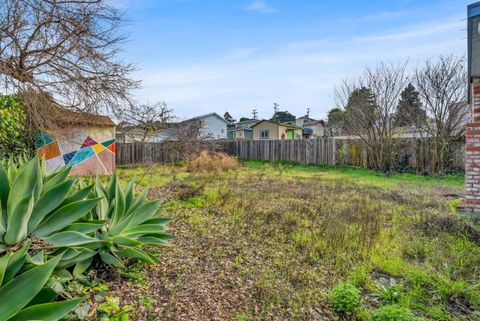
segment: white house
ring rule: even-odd
[[[186,120],[181,123],[190,123],[200,121],[201,123],[200,133],[199,134],[201,139],[227,139],[227,126],[229,123],[222,117],[216,112],[211,113],[199,116]]]
[[[126,143],[144,141],[142,142],[161,142],[167,140],[177,140],[181,136],[192,134],[198,130],[198,138],[203,139],[227,139],[227,126],[228,122],[215,112],[188,119],[178,123],[172,123],[164,124],[164,128],[147,134],[137,126],[125,124],[119,127],[116,134],[117,142],[124,142]]]

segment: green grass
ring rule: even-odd
[[[144,267],[144,285],[115,284],[131,296],[127,302],[138,301],[138,310],[157,311],[155,315],[163,320],[204,319],[239,320],[287,320],[332,319],[332,309],[328,301],[329,292],[338,283],[347,280],[362,292],[362,305],[355,314],[359,320],[370,320],[380,305],[397,304],[403,312],[406,308],[425,320],[476,320],[480,318],[480,247],[448,220],[459,219],[454,208],[462,196],[452,199],[445,196],[463,192],[463,176],[427,177],[405,173],[388,175],[359,168],[305,165],[287,163],[245,162],[239,170],[220,173],[187,173],[184,167],[171,165],[119,169],[119,175],[123,181],[136,176],[143,186],[152,186],[152,197],[164,197],[167,201],[164,207],[167,216],[175,218],[173,234],[177,235],[173,248],[163,249],[163,263],[156,267]],[[398,288],[379,288],[381,278],[395,280]]]
[[[302,174],[306,175],[317,174],[326,174],[330,176],[341,176],[338,178],[354,180],[369,184],[383,185],[402,184],[408,184],[433,186],[464,187],[464,175],[463,173],[440,176],[431,176],[419,175],[412,173],[391,173],[387,174],[363,168],[348,166],[320,165],[303,165],[293,162],[274,162],[274,163],[263,161],[244,161],[243,163],[249,168],[261,171],[267,168],[271,167],[286,171],[291,174]]]

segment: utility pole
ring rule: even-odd
[[[257,109],[253,109],[253,111],[252,109],[253,119],[257,119]]]
[[[306,108],[307,110],[306,116],[309,118],[310,114],[310,108],[308,107]]]
[[[279,104],[277,103],[273,103],[274,113],[274,121],[277,122],[277,116],[278,108]]]

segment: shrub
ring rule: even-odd
[[[329,295],[329,301],[331,305],[338,313],[350,315],[357,310],[360,305],[361,301],[361,294],[359,290],[355,287],[349,283],[344,282],[339,284],[333,288]]]
[[[380,308],[373,313],[373,321],[416,321],[416,320],[420,321],[421,319],[414,317],[414,316],[410,309],[396,305],[387,305]]]
[[[26,112],[18,97],[10,95],[0,95],[0,154],[14,156],[25,153],[29,153],[32,149],[32,139],[28,134],[25,126],[26,116]]]
[[[75,266],[71,271],[62,271],[63,275],[72,273],[79,275],[88,269],[98,252],[103,263],[123,266],[120,258],[125,257],[150,263],[158,262],[154,255],[141,249],[146,245],[165,245],[171,237],[165,233],[169,219],[160,217],[160,201],[146,202],[147,188],[139,196],[134,195],[135,184],[132,180],[123,190],[114,175],[105,188],[98,179],[94,185],[77,184],[78,178],[68,178],[70,168],[66,167],[48,176],[42,169],[41,162],[36,157],[27,162],[21,161],[19,166],[10,160],[6,169],[0,162],[0,229],[0,254],[24,242],[31,241],[30,254],[31,260],[41,261],[46,257],[65,253],[56,268],[65,269]],[[92,194],[99,198],[91,198]]]
[[[230,170],[234,170],[239,168],[239,164],[237,160],[231,156],[224,153],[215,152],[211,152],[204,150],[195,157],[186,163],[187,171],[192,172],[221,172]]]
[[[101,199],[92,214],[94,218],[107,223],[97,233],[97,237],[103,242],[97,250],[103,263],[123,268],[122,257],[128,258],[152,264],[158,262],[152,251],[145,251],[141,249],[148,245],[167,245],[172,236],[165,234],[171,219],[161,217],[160,200],[145,201],[149,189],[145,189],[139,195],[135,196],[135,184],[132,179],[125,187],[121,188],[115,174],[109,181],[106,187],[102,185],[98,178],[95,184],[95,195]]]
[[[96,253],[91,249],[102,243],[92,235],[104,222],[87,220],[85,217],[97,203],[98,199],[85,199],[92,190],[92,185],[81,190],[73,187],[77,179],[68,177],[69,168],[65,168],[51,175],[46,175],[37,157],[31,160],[18,166],[11,160],[6,169],[0,162],[0,227],[0,254],[10,248],[14,248],[24,242],[33,241],[29,253],[33,260],[41,261],[46,256],[64,253],[62,260],[58,264],[58,268],[68,268],[91,257]],[[82,223],[77,222],[82,219]]]
[[[18,166],[13,160],[0,162],[0,321],[32,320],[36,319],[57,321],[78,305],[79,300],[52,302],[57,296],[54,290],[44,286],[53,273],[59,279],[68,280],[72,278],[71,271],[75,275],[81,274],[88,269],[97,253],[103,263],[124,266],[121,259],[125,257],[150,263],[159,262],[153,253],[142,249],[145,245],[165,245],[171,236],[164,233],[170,220],[160,217],[160,201],[145,201],[148,190],[135,197],[135,184],[131,180],[123,190],[114,175],[104,187],[97,178],[96,183],[86,186],[76,178],[68,177],[71,168],[63,168],[53,174],[47,175],[40,160],[36,157],[29,161],[21,159]],[[128,311],[123,310],[118,314],[107,316],[110,320],[128,320]]]
[[[21,250],[13,254],[9,253],[0,258],[0,283],[2,283],[0,290],[0,321],[48,320],[53,321],[60,319],[73,309],[80,303],[81,299],[76,299],[52,302],[57,296],[55,292],[50,288],[44,287],[53,271],[61,259],[60,255],[44,263],[36,265],[21,274],[17,275],[24,265],[27,257],[27,248],[26,246]]]

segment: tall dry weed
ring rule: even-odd
[[[218,152],[211,152],[204,150],[187,162],[186,166],[187,172],[222,172],[230,170],[235,170],[239,168],[239,162],[234,158],[224,153]]]

